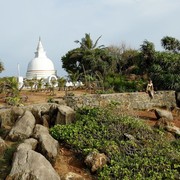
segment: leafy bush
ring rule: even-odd
[[[69,145],[85,157],[90,151],[95,150],[105,153],[108,157],[109,161],[107,165],[97,172],[97,177],[100,179],[176,179],[180,178],[180,152],[164,138],[163,134],[164,133],[153,129],[138,119],[128,116],[112,114],[113,109],[112,106],[104,109],[98,108],[85,108],[77,110],[76,121],[74,124],[64,125],[57,125],[50,129],[50,132],[54,138]],[[127,134],[134,138],[133,139],[127,138]]]
[[[131,92],[140,91],[144,90],[144,80],[143,82],[140,78],[140,80],[129,80],[124,76],[117,74],[112,74],[106,77],[105,78],[105,79],[104,85],[105,89],[111,88],[110,89],[114,88],[112,89],[116,92]]]

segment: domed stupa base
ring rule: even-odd
[[[54,68],[53,62],[46,56],[46,53],[43,48],[42,43],[40,38],[38,44],[37,49],[37,51],[35,53],[35,58],[30,61],[28,65],[26,76],[27,79],[47,79],[51,76],[56,76],[56,72]]]

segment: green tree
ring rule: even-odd
[[[4,66],[2,62],[0,62],[0,73],[4,70]]]
[[[155,57],[155,47],[153,43],[148,41],[149,40],[145,40],[144,42],[143,40],[143,43],[140,47],[141,52],[142,56],[142,64],[140,64],[144,67],[142,68],[146,68],[147,69],[151,64],[152,66],[153,61]]]
[[[155,87],[159,90],[176,90],[180,89],[180,71],[179,73],[180,65],[180,54],[165,52],[156,52],[156,58],[154,62],[151,66],[149,72],[150,70],[150,75],[154,83]]]
[[[99,40],[101,37],[101,35],[95,42],[94,44],[90,36],[90,34],[85,33],[85,37],[80,40],[82,41],[76,40],[75,39],[75,43],[79,43],[80,44],[80,48],[85,49],[92,49],[96,48],[97,45]],[[98,48],[104,47],[104,45],[100,45]]]
[[[5,77],[4,80],[4,88],[5,92],[7,95],[8,96],[14,97],[19,96],[19,91],[18,82],[16,77]]]
[[[42,77],[41,79],[37,79],[37,91],[41,91],[42,90],[43,82],[44,84],[44,79]]]
[[[81,38],[83,39],[80,41],[76,40],[75,42],[80,44],[80,47],[72,50],[70,51],[64,56],[62,58],[63,67],[67,72],[71,72],[71,74],[74,74],[78,72],[84,77],[88,75],[93,76],[96,74],[93,72],[97,71],[100,72],[103,76],[112,69],[112,60],[109,52],[107,48],[101,48],[105,46],[102,45],[97,47],[98,40],[101,38],[99,37],[94,44],[93,41],[92,41],[89,34],[85,34],[85,38]]]
[[[167,36],[163,37],[161,40],[161,44],[164,49],[170,51],[174,53],[176,53],[180,51],[180,41],[177,39],[173,37]]]
[[[59,92],[62,87],[64,88],[65,84],[66,81],[64,77],[59,77],[57,80],[58,86],[58,90]]]
[[[20,92],[17,78],[15,77],[5,77],[0,80],[0,88],[2,93],[5,93],[5,102],[10,105],[19,105],[21,102]]]

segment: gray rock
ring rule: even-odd
[[[50,122],[50,116],[46,114],[45,113],[42,117],[42,123],[44,127],[45,125],[45,127],[49,128]]]
[[[75,111],[71,108],[68,106],[64,105],[60,105],[59,107],[58,105],[58,112],[55,124],[69,124],[73,122],[74,122],[75,118]]]
[[[49,129],[48,128],[43,126],[39,124],[36,124],[34,129],[33,136],[34,138],[39,139],[40,134],[46,133],[47,135],[49,133]]]
[[[92,172],[98,171],[97,170],[102,168],[107,162],[108,158],[107,157],[104,153],[92,152],[90,153],[89,153],[87,157],[86,157],[84,162],[85,162],[86,165],[90,167]]]
[[[22,147],[24,148],[19,148],[17,152],[14,155],[12,166],[10,173],[6,179],[7,180],[19,180],[17,179],[24,180],[28,180],[26,179],[33,180],[60,180],[60,177],[46,158],[39,153],[36,152],[27,148]],[[24,143],[25,144],[28,146],[30,146],[28,144]]]
[[[166,126],[166,129],[167,131],[179,136],[180,136],[180,128],[179,128],[175,126]]]
[[[26,139],[30,137],[32,135],[35,124],[35,119],[31,112],[29,111],[25,111],[25,112],[22,117],[20,117],[10,131],[8,135],[8,136],[11,140],[16,141]]]
[[[52,103],[55,103],[61,105],[66,105],[66,103],[64,99],[60,98],[54,98],[56,99],[52,99]]]
[[[167,110],[156,108],[154,110],[156,116],[158,120],[161,118],[165,118],[169,120],[173,120],[173,116],[171,112]]]
[[[135,141],[137,140],[133,137],[135,136],[130,135],[132,134],[124,133],[124,135],[125,139],[133,141]]]
[[[32,150],[32,145],[27,143],[22,143],[18,145],[17,150],[18,151],[22,149],[23,150]]]
[[[55,140],[49,133],[49,132],[48,128],[45,127],[41,125],[37,124],[35,127],[33,136],[37,139],[39,143],[38,144],[38,151],[42,153],[49,161],[53,163],[54,162],[56,157],[58,153],[59,144],[58,141]]]
[[[33,107],[31,111],[34,116],[36,120],[36,124],[42,124],[41,111],[40,107],[36,106],[34,107]]]
[[[11,112],[13,117],[15,121],[24,114],[25,110],[24,109],[20,107],[15,106],[11,108]]]
[[[58,141],[53,138],[49,133],[43,133],[39,135],[39,148],[38,148],[41,153],[52,163],[54,163],[58,153],[59,145]]]
[[[33,151],[34,150],[35,150],[37,146],[38,142],[37,140],[33,138],[29,138],[29,139],[24,140],[24,143],[31,145]]]

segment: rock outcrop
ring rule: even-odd
[[[48,129],[45,127],[41,125],[39,125],[37,124],[34,130],[34,137],[37,138],[38,142],[38,151],[42,154],[52,163],[54,162],[56,157],[58,153],[59,145],[58,141],[53,138],[49,133]]]
[[[5,111],[0,115],[1,125],[4,128],[8,126],[8,130],[4,138],[8,140],[17,141],[23,141],[23,143],[19,144],[14,155],[12,162],[12,167],[10,172],[6,179],[7,180],[14,180],[19,179],[24,180],[31,179],[48,180],[50,179],[57,180],[61,179],[55,170],[52,165],[53,165],[58,154],[59,147],[59,143],[49,134],[49,127],[51,127],[57,123],[64,124],[68,124],[74,122],[75,118],[75,111],[71,108],[65,105],[61,105],[46,103],[48,104],[43,103],[43,104],[27,106],[28,107],[14,107],[9,109]],[[61,176],[67,180],[74,179],[84,179],[83,177],[73,172],[69,172]],[[3,153],[7,147],[4,140],[0,137],[0,147]]]
[[[7,180],[14,180],[18,179],[25,180],[29,179],[34,180],[32,179],[45,180],[49,180],[51,179],[56,180],[60,180],[60,178],[59,176],[53,168],[49,161],[42,155],[39,153],[32,150],[33,148],[30,143],[29,143],[26,142],[19,145],[16,152],[15,152],[12,165],[12,169],[11,169],[10,173],[6,179]]]
[[[60,105],[59,107],[58,105],[58,112],[55,124],[69,124],[73,122],[74,122],[75,118],[75,111],[71,108],[68,106],[64,105]]]
[[[166,118],[168,120],[173,120],[173,116],[171,112],[170,111],[158,108],[154,108],[156,109],[153,109],[157,118],[158,121],[160,118]]]
[[[11,140],[16,141],[17,141],[29,138],[32,135],[35,124],[35,119],[33,115],[30,111],[25,111],[25,113],[17,120],[15,124],[10,131],[8,136]]]

